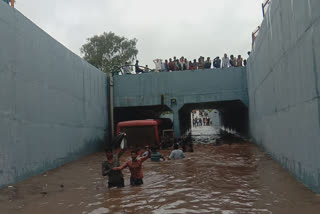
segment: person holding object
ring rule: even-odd
[[[115,137],[113,138],[111,144],[107,146],[105,150],[106,158],[107,156],[107,161],[103,161],[102,164],[102,175],[104,176],[108,176],[108,186],[109,188],[114,187],[124,187],[124,183],[123,174],[119,171],[115,171],[111,169],[114,167],[118,167],[120,166],[119,159],[124,152],[127,146],[126,140],[126,133],[120,133]],[[117,151],[113,154],[112,148],[115,148]]]
[[[131,173],[130,181],[130,185],[135,186],[143,184],[143,178],[142,167],[142,163],[150,157],[151,153],[150,149],[148,152],[148,155],[140,158],[141,159],[137,159],[138,155],[136,150],[132,150],[131,152],[131,156],[132,160],[127,161],[125,164],[120,167],[115,167],[111,169],[120,171],[127,167],[128,167]]]
[[[102,175],[104,176],[108,176],[108,188],[116,187],[121,188],[119,187],[124,187],[124,182],[123,175],[121,171],[113,170],[114,167],[118,167],[120,166],[119,159],[124,152],[124,150],[120,148],[119,147],[119,151],[114,154],[111,148],[107,148],[109,149],[105,149],[107,160],[102,163]]]

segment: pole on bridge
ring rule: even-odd
[[[114,135],[114,112],[113,97],[113,77],[111,73],[110,74],[109,78],[110,76],[110,115],[111,131],[111,136],[113,139]]]

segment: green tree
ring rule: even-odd
[[[136,46],[138,40],[134,38],[130,40],[124,37],[118,36],[111,32],[108,33],[104,32],[101,36],[96,35],[87,39],[87,43],[82,46],[80,50],[83,55],[85,60],[94,66],[106,73],[112,72],[116,67],[123,66],[127,62],[132,63],[136,57],[138,53]]]

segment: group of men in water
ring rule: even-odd
[[[143,154],[139,154],[137,150],[131,150],[131,160],[126,161],[121,167],[119,160],[125,149],[119,148],[113,153],[112,147],[105,150],[107,161],[102,162],[102,176],[109,176],[108,185],[109,188],[116,187],[120,188],[124,186],[124,180],[123,175],[121,171],[128,167],[131,173],[130,180],[130,185],[135,186],[143,184],[143,180],[142,163],[151,157],[151,161],[157,162],[161,160],[165,160],[165,158],[158,152],[156,147],[152,147],[151,150],[147,145],[146,150]],[[179,149],[179,146],[176,142],[173,147],[173,150],[168,158],[170,160],[175,160],[185,158],[183,151]]]

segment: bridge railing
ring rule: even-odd
[[[262,2],[262,9],[263,17],[265,17],[265,15],[269,8],[271,1],[272,0],[265,0],[263,4]],[[260,26],[258,26],[252,33],[252,50],[254,46],[254,43],[258,35],[260,30]]]
[[[263,17],[264,17],[268,9],[271,2],[271,0],[265,0],[264,4],[263,2],[262,5],[262,9]]]
[[[260,26],[259,25],[253,33],[252,31],[252,50],[254,46],[254,43],[258,35],[260,30]]]

